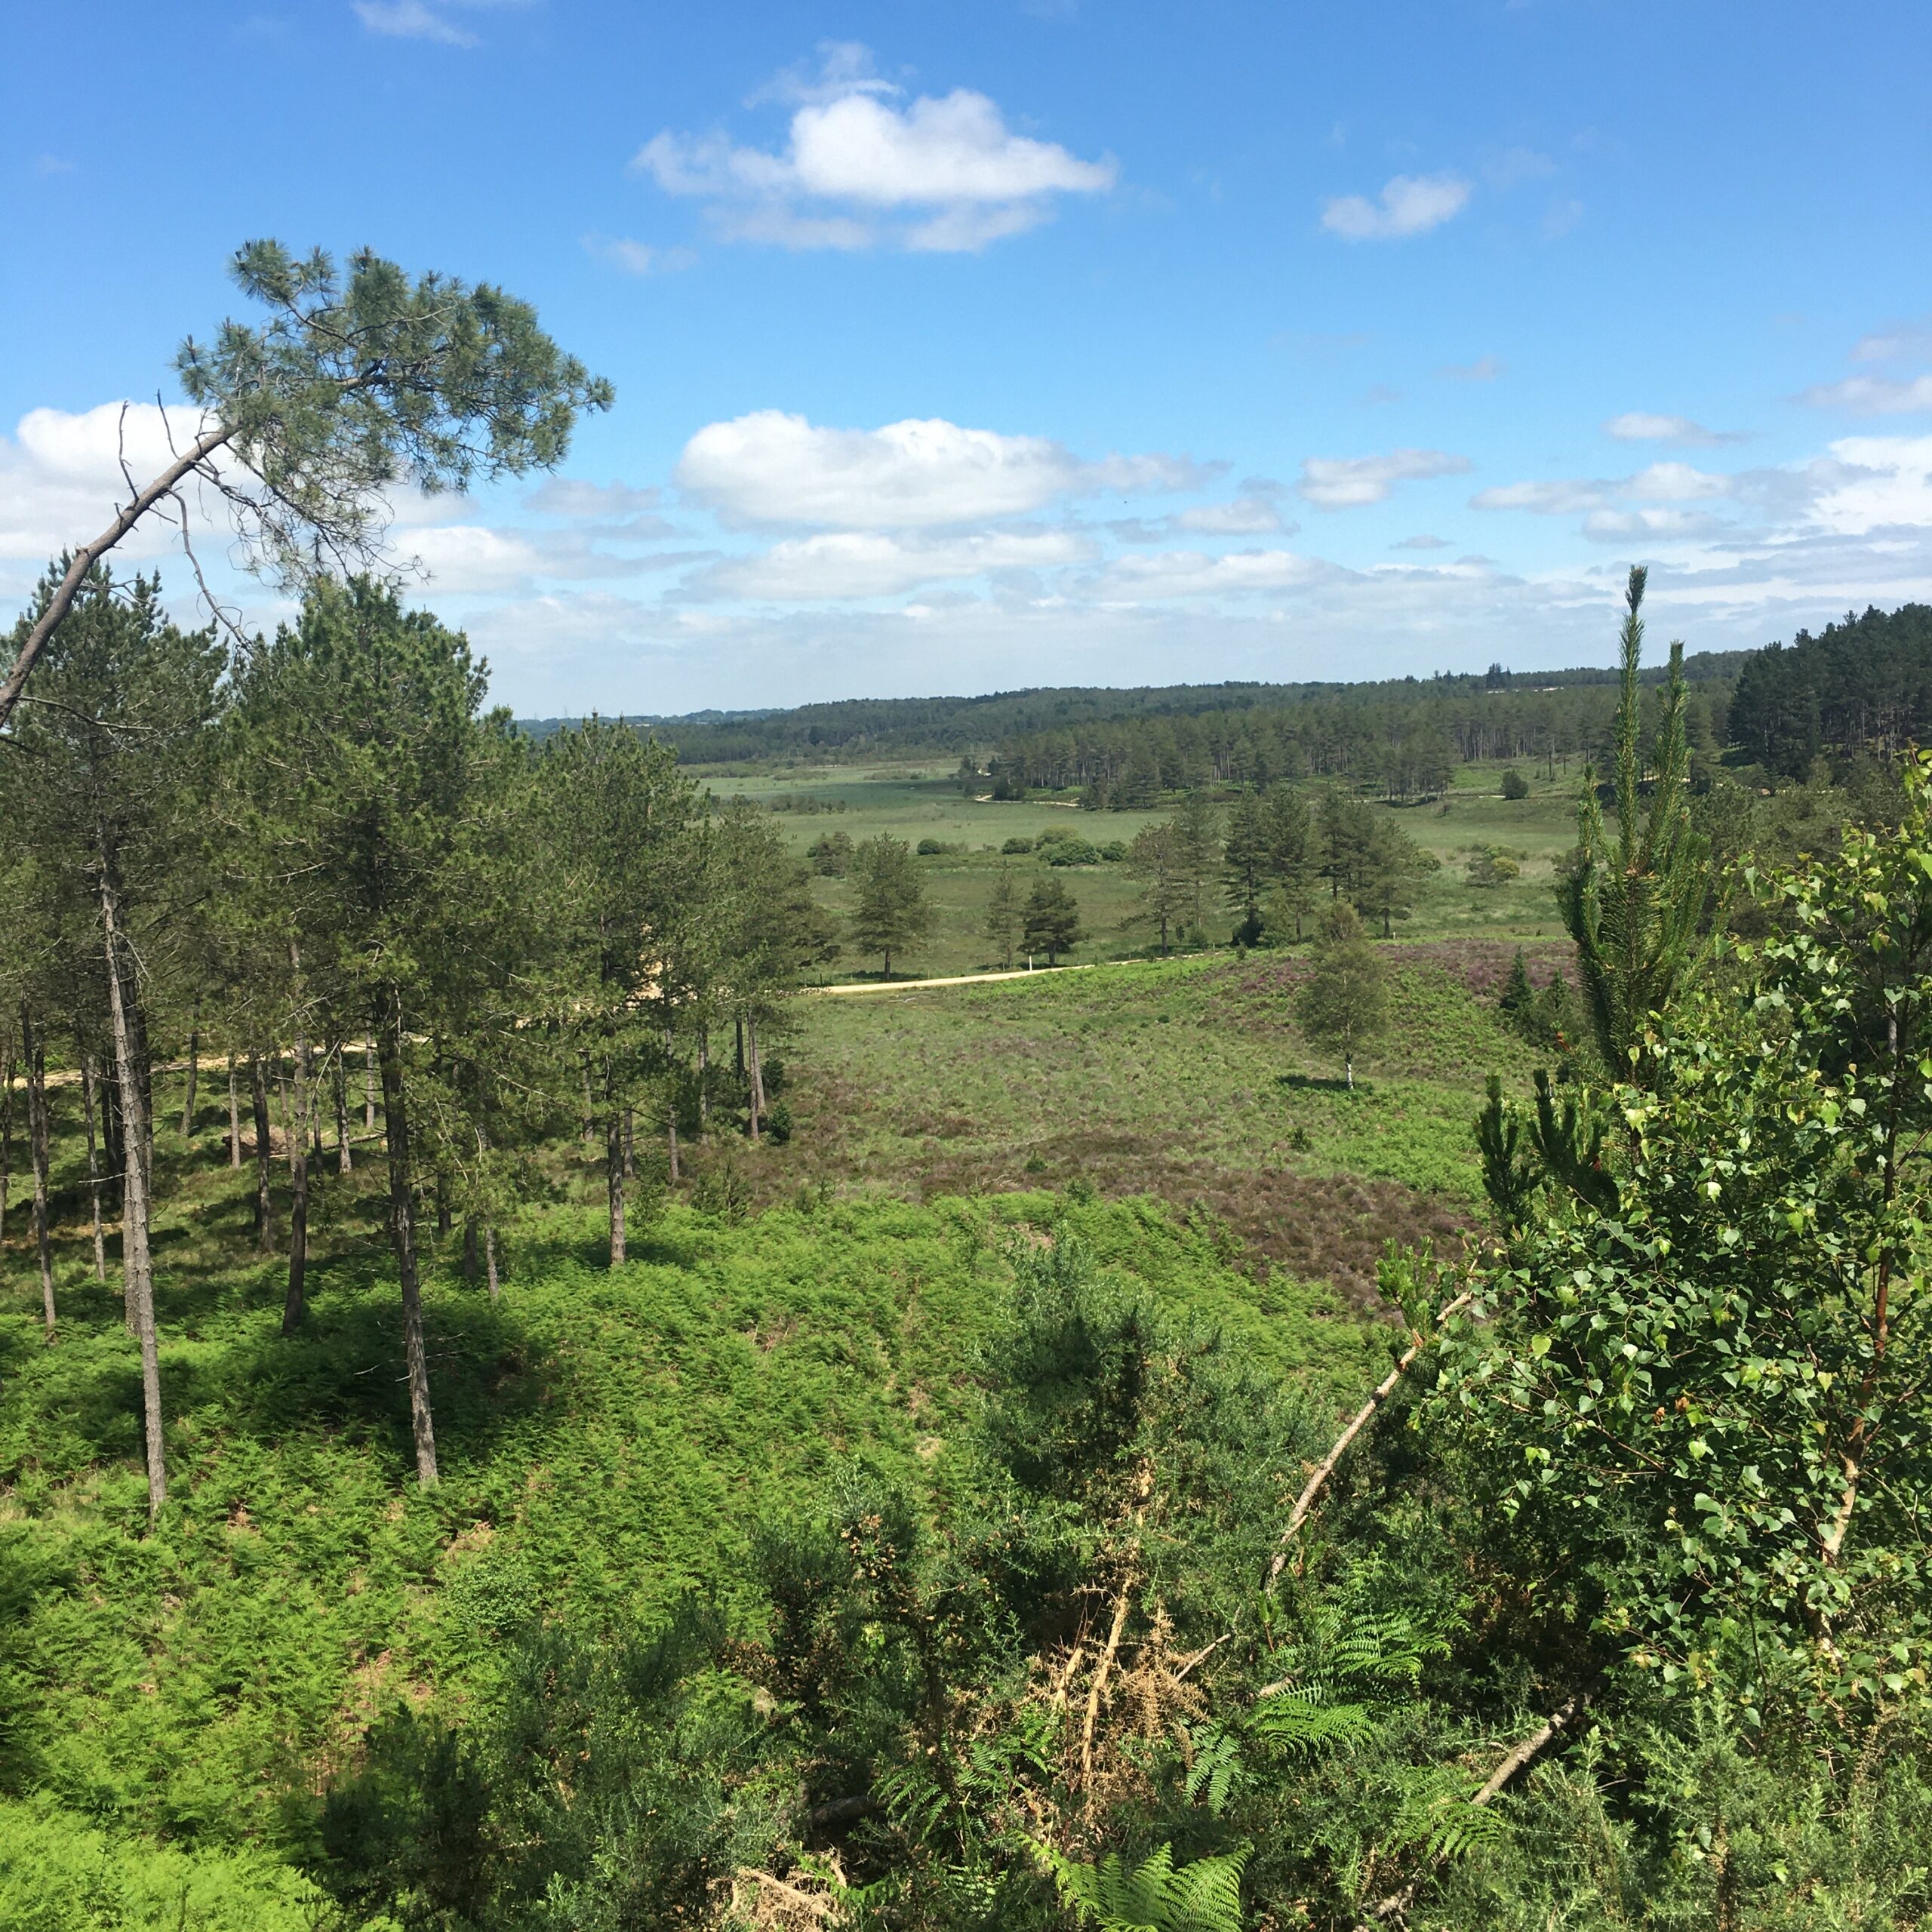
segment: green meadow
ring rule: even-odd
[[[1049,869],[1036,854],[1003,855],[1008,838],[1036,839],[1043,831],[1071,831],[1095,844],[1130,842],[1137,831],[1168,816],[1171,810],[1081,811],[1075,794],[1001,801],[966,796],[943,760],[866,765],[795,764],[746,774],[718,770],[703,780],[717,798],[743,795],[771,810],[789,848],[801,857],[817,838],[838,832],[857,841],[884,833],[913,844],[931,839],[948,848],[918,860],[935,921],[928,943],[895,963],[894,973],[937,977],[983,970],[994,964],[983,930],[988,900],[1002,866],[1013,869],[1023,888],[1047,870],[1069,885],[1089,937],[1073,957],[1084,961],[1144,957],[1158,937],[1140,906],[1142,887],[1119,862]],[[1575,843],[1576,781],[1573,773],[1549,780],[1538,769],[1519,765],[1531,791],[1521,801],[1503,798],[1500,764],[1458,766],[1448,795],[1423,803],[1380,807],[1441,866],[1422,882],[1413,913],[1401,925],[1404,938],[1497,937],[1531,941],[1561,934],[1550,890],[1558,860]],[[1502,884],[1477,889],[1468,883],[1468,860],[1479,850],[1498,850],[1518,866],[1518,876]],[[848,879],[823,877],[814,887],[821,903],[843,920],[856,903]],[[848,950],[820,972],[829,983],[877,972],[878,963]],[[1237,920],[1210,894],[1203,906],[1205,932],[1223,940]]]

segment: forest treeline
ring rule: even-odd
[[[1816,637],[1801,631],[1789,647],[1774,644],[1749,657],[1740,668],[1728,715],[1728,736],[1748,756],[1778,777],[1803,777],[1823,752],[1847,756],[1868,749],[1887,756],[1932,734],[1932,606],[1914,603],[1888,614],[1872,608],[1827,626]]]
[[[1134,809],[1201,786],[1265,785],[1274,779],[1332,778],[1401,800],[1440,792],[1457,764],[1498,759],[1543,767],[1549,777],[1604,753],[1617,703],[1616,673],[1605,668],[1515,674],[1496,664],[1485,673],[1343,684],[1186,685],[1133,691],[1051,689],[964,698],[842,701],[755,714],[709,714],[645,721],[640,728],[675,745],[682,762],[703,765],[931,754],[959,759],[961,776],[1005,798],[1037,789],[1079,790],[1088,804]],[[1783,645],[1685,657],[1686,731],[1700,780],[1727,747],[1777,778],[1804,778],[1820,755],[1890,756],[1932,727],[1932,607],[1910,604],[1888,614],[1872,608]],[[1662,672],[1644,673],[1654,722]],[[545,720],[518,727],[539,741],[561,726]]]
[[[1497,691],[1527,692],[1615,687],[1616,672],[1598,666],[1528,673],[1514,672],[1498,664],[1482,673],[1447,673],[1369,682],[1242,682],[1124,689],[1090,687],[1054,688],[970,697],[835,700],[783,709],[633,719],[642,728],[676,745],[683,761],[702,765],[755,763],[768,760],[845,761],[873,755],[986,755],[1021,737],[1117,721],[1274,711],[1310,703],[1412,706],[1420,702],[1478,700]],[[1686,676],[1692,684],[1728,683],[1747,653],[1705,653],[1687,660]],[[540,740],[571,720],[521,720],[518,728]]]

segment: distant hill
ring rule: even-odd
[[[681,762],[694,764],[749,763],[775,758],[841,762],[881,755],[986,755],[1013,740],[1041,732],[1157,718],[1182,718],[1232,712],[1286,710],[1312,704],[1377,706],[1615,685],[1615,670],[1597,666],[1521,672],[1494,666],[1486,672],[1349,683],[1236,681],[1121,689],[1102,687],[1038,688],[980,695],[835,700],[788,709],[708,710],[675,716],[635,716],[630,721],[676,745]],[[1694,683],[1729,683],[1750,652],[1703,653],[1686,660],[1687,676]],[[540,740],[574,719],[519,720],[521,730]],[[1647,681],[1662,678],[1660,664],[1646,671]]]

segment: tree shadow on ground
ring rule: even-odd
[[[1298,1072],[1286,1072],[1276,1075],[1276,1084],[1291,1091],[1300,1091],[1367,1094],[1373,1091],[1373,1084],[1367,1079],[1358,1079],[1352,1091],[1344,1077],[1312,1075]]]

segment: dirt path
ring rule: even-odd
[[[1036,977],[1036,969],[1015,969],[928,979],[853,983],[804,989],[808,993],[816,995],[847,995],[915,992],[928,989],[1025,979]],[[1148,963],[1144,958],[1122,961],[1092,961],[1060,968],[1037,969],[1038,972],[1063,974],[1097,969],[1101,967]]]

